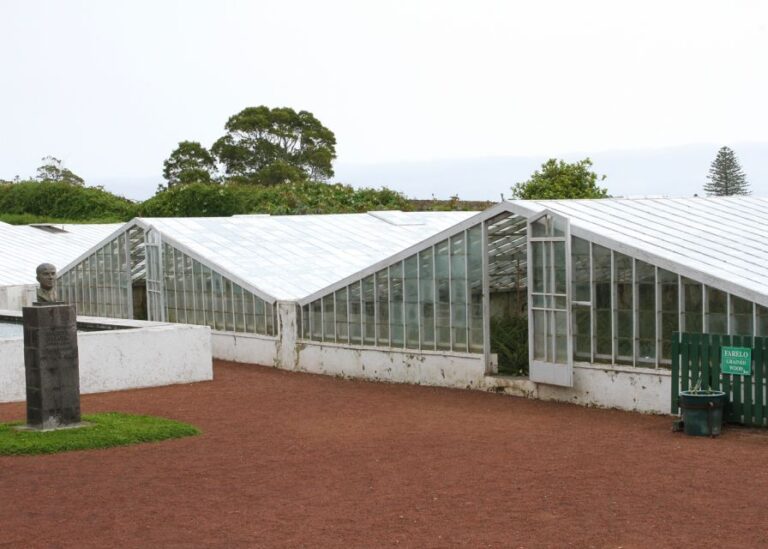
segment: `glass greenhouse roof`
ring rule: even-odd
[[[692,197],[677,198],[521,201],[511,201],[507,203],[520,213],[528,215],[547,209],[570,219],[572,235],[584,238],[682,274],[700,282],[706,283],[768,306],[768,198],[746,197]]]
[[[236,281],[250,287],[264,298],[291,301],[298,300],[358,272],[465,220],[478,212],[394,212],[291,216],[239,216],[224,218],[140,218],[136,221],[146,229],[153,228],[159,231],[166,242],[202,261]]]
[[[0,286],[30,284],[36,284],[36,267],[43,262],[53,263],[59,270],[119,228],[121,224],[90,224],[86,225],[66,224],[27,226],[16,226],[0,223]]]

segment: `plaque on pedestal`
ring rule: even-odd
[[[55,429],[79,424],[81,419],[76,314],[74,305],[47,302],[23,308],[25,365],[27,397],[27,427],[35,429]]]

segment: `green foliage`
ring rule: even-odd
[[[47,156],[42,158],[43,164],[37,168],[37,174],[35,178],[38,181],[53,182],[57,182],[80,186],[84,185],[84,180],[68,169],[63,167],[62,161],[52,156]]]
[[[0,185],[0,215],[26,215],[47,218],[77,221],[91,220],[95,218],[114,220],[127,220],[135,216],[135,204],[124,198],[116,196],[98,187],[85,187],[73,185],[69,183],[45,181],[41,182],[28,181]]]
[[[708,181],[704,186],[704,190],[708,195],[721,196],[744,195],[750,194],[749,187],[746,177],[738,161],[734,152],[728,147],[724,146],[719,150],[715,159],[712,163],[707,177]]]
[[[529,364],[528,341],[528,321],[527,316],[520,314],[510,314],[491,318],[490,323],[491,351],[498,355],[498,372],[502,374],[523,376],[528,375]]]
[[[94,212],[94,217],[83,219],[76,219],[60,218],[45,216],[26,214],[4,214],[0,213],[0,222],[7,223],[13,225],[48,224],[91,224],[120,223],[126,221],[125,218],[105,216],[99,217]]]
[[[494,205],[494,202],[488,201],[473,201],[461,200],[457,194],[446,200],[443,200],[434,198],[425,200],[423,199],[408,199],[412,211],[482,211]]]
[[[267,185],[306,180],[323,181],[333,176],[332,162],[336,157],[335,147],[336,141],[333,132],[326,128],[308,111],[297,112],[290,108],[269,108],[265,106],[247,108],[228,119],[225,128],[227,133],[213,144],[211,152],[224,167],[225,172],[234,182]]]
[[[209,183],[213,181],[216,171],[216,165],[215,160],[209,151],[203,147],[200,143],[191,141],[182,141],[164,163],[163,175],[169,186],[198,182]]]
[[[186,184],[163,190],[144,202],[138,207],[140,215],[150,217],[189,217],[212,216],[229,216],[237,213],[240,206],[235,195],[229,186],[213,185],[201,183]]]
[[[202,184],[192,184],[175,187],[160,192],[140,206],[141,215],[149,217],[163,217],[228,216],[236,214],[263,213],[274,215],[365,212],[371,210],[400,209],[409,210],[409,203],[403,195],[388,189],[357,189],[344,185],[304,181],[276,186],[266,187],[248,185],[228,184],[217,186]]]
[[[608,196],[607,189],[598,186],[596,182],[605,180],[605,176],[598,177],[596,173],[591,170],[592,162],[587,158],[578,162],[568,163],[562,160],[550,159],[542,165],[541,171],[536,171],[528,181],[517,183],[512,189],[512,197],[518,199],[555,199],[604,198]]]
[[[196,435],[200,433],[198,429],[190,425],[162,418],[134,415],[112,412],[84,416],[83,420],[94,425],[80,428],[44,432],[36,431],[17,430],[13,427],[19,423],[0,424],[0,455],[22,455],[49,454],[67,451],[113,447]]]

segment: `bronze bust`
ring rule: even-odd
[[[58,301],[55,288],[56,276],[56,267],[49,263],[43,263],[37,267],[36,271],[37,275],[37,280],[41,286],[37,290],[37,302],[42,303],[52,303]]]

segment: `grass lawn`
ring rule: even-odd
[[[29,430],[19,430],[13,427],[23,424],[18,422],[0,424],[0,455],[20,455],[49,454],[67,451],[113,447],[196,435],[201,432],[194,426],[176,421],[155,417],[111,412],[83,416],[83,421],[93,424],[85,427],[44,432]]]

